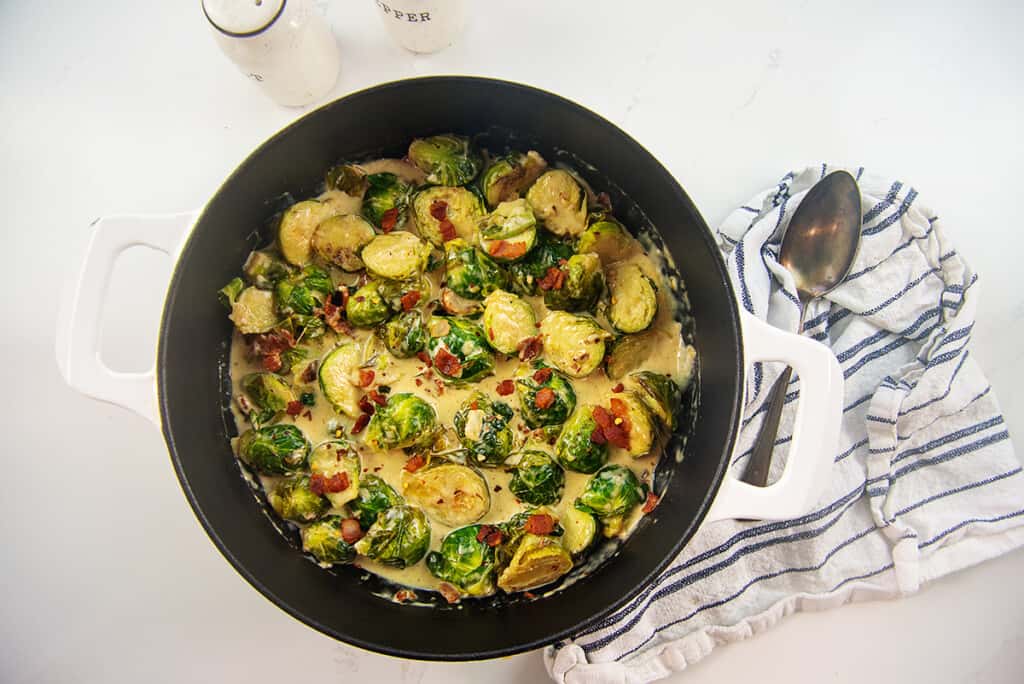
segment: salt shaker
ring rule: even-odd
[[[287,106],[302,106],[312,103],[328,93],[337,80],[340,64],[340,57],[336,41],[324,17],[316,11],[309,0],[202,0],[202,7],[219,47],[243,73],[254,80],[276,103]]]
[[[380,12],[382,20],[391,36],[397,43],[408,50],[418,53],[432,53],[449,46],[463,29],[467,19],[467,4],[465,0],[374,0]]]

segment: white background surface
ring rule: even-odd
[[[303,112],[275,107],[216,50],[197,2],[41,2],[0,4],[0,189],[4,210],[0,305],[4,485],[0,499],[0,680],[25,682],[306,681],[512,682],[545,678],[539,653],[472,665],[423,664],[365,653],[325,638],[286,616],[241,581],[203,534],[179,489],[160,437],[149,424],[123,410],[80,397],[63,385],[53,359],[56,301],[98,215],[122,212],[163,212],[197,208],[250,149]],[[1000,396],[1012,436],[1024,432],[1020,392],[1024,301],[1018,256],[1024,243],[1019,222],[1020,114],[1024,109],[1024,12],[1018,2],[751,1],[477,3],[469,28],[457,45],[434,56],[416,57],[390,44],[370,0],[326,3],[345,61],[331,98],[383,81],[422,74],[463,73],[514,79],[559,92],[615,121],[642,142],[673,171],[713,226],[736,205],[806,161],[862,164],[910,182],[944,219],[961,251],[983,277],[974,350]],[[675,680],[688,682],[1019,682],[1024,672],[1024,553],[1017,553],[931,585],[910,599],[792,617],[768,635],[720,650]],[[120,369],[141,369],[150,363],[168,263],[143,251],[119,264],[107,317],[105,356]]]

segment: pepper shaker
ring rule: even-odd
[[[256,81],[263,91],[279,104],[287,106],[303,106],[312,103],[327,94],[336,82],[340,66],[340,56],[334,36],[324,17],[316,11],[309,0],[202,0],[202,7],[216,41],[223,53],[231,59],[243,74]]]
[[[449,46],[463,29],[467,19],[467,4],[465,0],[374,0],[386,28],[393,39],[405,49],[418,53],[432,53]]]

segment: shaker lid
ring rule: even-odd
[[[208,21],[221,32],[232,36],[241,37],[258,34],[274,23],[283,10],[286,0],[202,0],[202,7]]]

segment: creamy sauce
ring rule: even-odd
[[[517,394],[501,397],[495,391],[500,381],[513,377],[522,364],[519,360],[496,352],[495,374],[464,386],[447,385],[418,359],[395,359],[369,329],[355,329],[353,336],[363,350],[364,363],[377,355],[374,385],[388,385],[393,393],[411,391],[433,404],[453,448],[459,445],[451,428],[455,412],[468,395],[477,389],[516,408],[512,426],[520,448],[528,431],[519,415]],[[625,260],[638,264],[658,285],[658,312],[653,326],[645,334],[650,341],[650,354],[640,369],[681,377],[681,353],[685,345],[680,324],[674,319],[675,305],[671,291],[661,274],[660,263],[639,252]],[[335,412],[320,391],[316,380],[305,384],[300,376],[312,359],[322,359],[336,344],[353,340],[330,333],[306,345],[310,351],[309,360],[297,363],[290,378],[296,393],[314,392],[317,400],[308,417],[283,417],[283,422],[294,422],[314,445],[335,436],[329,426],[342,425],[347,432],[354,421]],[[529,507],[517,502],[508,489],[511,475],[501,468],[480,468],[490,487],[490,509],[477,523],[501,523]],[[401,450],[373,452],[356,436],[353,440],[362,461],[362,472],[379,475],[401,495],[401,472],[409,456]],[[424,560],[404,570],[384,565],[360,556],[355,564],[397,584],[436,591],[440,581],[428,571]],[[583,378],[571,380],[579,404],[606,404],[614,383],[600,369]],[[240,396],[239,380],[248,373],[261,370],[257,360],[249,360],[243,337],[235,332],[229,361],[233,396]],[[648,485],[652,480],[659,453],[634,459],[624,449],[609,445],[609,463],[627,465]],[[592,476],[566,470],[563,498],[552,508],[558,515],[572,506]],[[369,173],[387,171],[413,182],[422,181],[423,173],[404,161],[384,159],[361,165]],[[318,199],[333,205],[341,213],[359,213],[360,200],[337,191],[326,192]],[[435,551],[451,528],[431,519],[432,538],[431,549]],[[642,514],[638,504],[627,519],[620,537],[628,536]],[[539,322],[548,311],[540,297],[527,297]],[[233,401],[232,408],[239,434],[251,427]],[[428,275],[433,289],[431,300],[437,299],[443,267]],[[357,276],[334,270],[335,283],[352,283]],[[283,478],[259,476],[264,488],[271,488]],[[416,232],[411,219],[404,228]]]

